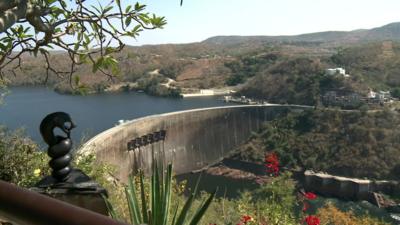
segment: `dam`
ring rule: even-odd
[[[129,174],[140,168],[145,171],[150,171],[153,154],[160,161],[166,163],[173,162],[175,174],[180,174],[204,168],[220,161],[237,147],[246,142],[253,132],[257,132],[264,122],[270,121],[291,111],[300,111],[314,109],[308,106],[284,105],[240,105],[236,106],[216,107],[182,111],[149,116],[129,121],[105,131],[94,137],[84,144],[80,150],[83,154],[88,153],[94,153],[98,161],[114,165],[117,169],[115,176],[122,180],[126,181]],[[153,140],[152,134],[159,134],[164,131],[166,136],[161,139],[157,137],[158,142]],[[143,144],[133,146],[129,143],[138,140]],[[148,135],[151,140],[147,141]]]
[[[120,181],[126,181],[129,175],[133,173],[139,168],[148,173],[151,169],[153,155],[159,162],[168,163],[173,162],[175,175],[178,175],[203,169],[215,164],[234,152],[236,148],[245,143],[253,133],[258,131],[264,123],[283,116],[290,112],[302,112],[306,110],[314,110],[314,107],[295,105],[241,105],[235,106],[218,107],[188,110],[149,116],[129,121],[98,134],[83,145],[79,151],[84,154],[93,153],[98,161],[113,165],[117,169],[115,175]],[[400,188],[398,183],[388,182],[372,182],[367,180],[351,179],[333,176],[322,175],[306,172],[304,185],[306,189],[324,195],[348,199],[370,200],[370,195],[377,191],[392,194],[397,192]],[[352,112],[347,109],[343,112]]]

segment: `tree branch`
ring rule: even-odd
[[[19,0],[4,0],[0,1],[0,11],[5,11],[13,8],[17,6],[20,2]]]
[[[27,1],[29,0],[20,0],[18,5],[15,6],[6,10],[0,10],[0,33],[1,33],[5,31],[12,26],[19,20],[25,17],[27,10]],[[8,3],[4,3],[4,0],[1,2],[5,8]],[[12,6],[12,3],[7,6]],[[14,1],[11,2],[15,2],[15,0]]]

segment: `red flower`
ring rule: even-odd
[[[243,222],[245,224],[250,221],[254,219],[252,217],[248,215],[244,215],[243,217],[242,215],[241,222]]]
[[[308,225],[320,225],[320,219],[317,217],[312,215],[308,215],[310,216],[307,216],[304,220],[307,224]]]
[[[304,193],[305,198],[309,200],[313,200],[317,198],[317,195],[311,192],[308,192]]]
[[[268,173],[271,173],[277,176],[279,172],[279,159],[276,153],[272,152],[274,153],[267,154],[265,157],[265,166],[267,170]]]

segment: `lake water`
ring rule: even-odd
[[[74,122],[78,125],[72,132],[72,137],[75,143],[81,142],[82,138],[86,139],[114,126],[120,120],[129,120],[149,115],[189,109],[228,105],[219,99],[222,97],[202,97],[178,99],[157,97],[149,96],[143,93],[130,93],[100,94],[85,96],[76,96],[59,94],[45,87],[14,87],[9,89],[10,93],[5,96],[4,102],[0,107],[0,125],[4,125],[11,129],[24,127],[28,136],[42,145],[44,145],[39,130],[39,125],[41,121],[47,114],[58,111],[63,111],[70,114]]]

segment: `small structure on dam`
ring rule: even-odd
[[[277,105],[251,105],[246,106],[235,106],[208,108],[183,111],[150,116],[133,120],[107,130],[89,140],[79,151],[86,153],[95,153],[97,160],[115,165],[118,169],[116,176],[120,179],[126,180],[129,174],[140,168],[146,171],[150,171],[153,154],[163,163],[173,162],[175,173],[179,174],[201,169],[217,162],[227,156],[238,146],[242,144],[256,131],[260,129],[263,123],[269,121],[286,114],[290,111],[300,111],[311,109],[313,107],[301,106]],[[162,130],[166,133],[162,138],[158,136]]]

